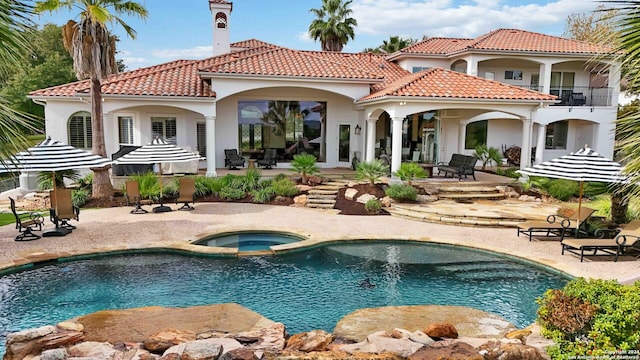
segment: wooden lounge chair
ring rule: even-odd
[[[33,233],[34,230],[41,231],[44,220],[43,216],[36,212],[31,212],[27,214],[23,214],[21,215],[17,213],[15,201],[13,198],[9,197],[10,201],[11,209],[16,221],[16,228],[20,233],[15,237],[15,241],[29,241],[39,239],[41,238],[41,236]]]
[[[135,208],[129,212],[135,214],[141,214],[148,213],[148,210],[142,208],[142,205],[151,205],[153,200],[147,199],[141,199],[141,194],[140,194],[138,181],[134,180],[127,180],[125,183],[125,195],[126,201],[128,206],[135,206]]]
[[[257,163],[258,167],[261,166],[265,167],[267,169],[271,169],[272,167],[277,165],[276,159],[277,155],[277,150],[272,148],[267,148],[264,152],[263,158],[258,160],[257,159]]]
[[[580,224],[579,228],[584,228],[587,221],[596,210],[586,207],[581,207],[579,217],[576,210],[571,216],[553,215],[549,215],[546,221],[527,221],[517,224],[517,235],[526,234],[531,242],[533,236],[539,237],[556,238],[563,240],[568,233],[578,234],[575,227]]]
[[[225,166],[229,169],[237,169],[238,166],[243,167],[244,167],[245,163],[245,159],[239,155],[236,149],[226,149],[224,150],[225,158]]]
[[[195,187],[195,179],[188,177],[190,178],[180,178],[179,183],[179,195],[176,200],[176,204],[183,202],[183,206],[177,209],[179,210],[194,210],[195,208],[188,203],[194,203]]]
[[[622,227],[614,238],[588,238],[565,239],[561,242],[562,246],[562,255],[566,251],[580,256],[581,263],[585,255],[590,256],[615,256],[615,261],[628,250],[636,246],[640,246],[640,220],[634,220]],[[585,254],[585,252],[593,252],[589,254]]]
[[[77,227],[68,223],[71,220],[79,221],[79,215],[80,209],[72,204],[72,189],[58,189],[53,192],[54,196],[51,197],[52,208],[50,210],[50,217],[56,228],[63,228],[71,230]]]

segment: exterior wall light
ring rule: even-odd
[[[361,135],[362,128],[357,124],[354,130],[356,136],[357,135]]]

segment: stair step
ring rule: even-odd
[[[338,191],[337,189],[333,190],[323,190],[313,189],[308,191],[308,195],[335,195],[339,192]]]
[[[325,198],[326,199],[318,198],[313,198],[309,199],[309,197],[307,200],[307,204],[311,203],[316,204],[335,204],[336,202],[336,200],[335,199]]]
[[[439,193],[438,196],[439,198],[454,199],[504,199],[506,194],[500,193]]]
[[[469,192],[475,193],[494,192],[498,192],[503,193],[495,187],[475,186],[446,186],[444,187],[440,187],[437,189],[441,192],[456,192],[460,193]]]
[[[316,186],[311,190],[329,190],[336,191],[342,188],[343,186],[322,185],[321,185],[317,186]]]
[[[313,208],[332,209],[334,205],[334,204],[315,203],[307,203],[306,207]]]

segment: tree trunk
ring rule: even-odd
[[[104,130],[102,112],[101,81],[94,75],[91,80],[91,96],[92,112],[91,116],[92,132],[92,153],[107,158],[104,136]],[[92,184],[92,198],[108,198],[113,196],[113,189],[109,173],[109,166],[101,168],[93,168],[94,176]]]
[[[628,193],[622,189],[622,186],[618,186],[611,192],[611,207],[610,211],[611,215],[611,220],[616,224],[623,224],[627,222],[627,217],[626,215],[628,207]]]

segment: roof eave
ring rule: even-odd
[[[111,99],[136,100],[165,100],[169,99],[177,101],[211,101],[217,98],[214,96],[206,97],[200,96],[196,97],[192,96],[162,95],[130,95],[108,94],[102,94],[102,98],[106,100]],[[71,100],[75,99],[82,100],[90,98],[90,94],[79,93],[72,95],[51,95],[47,96],[41,95],[37,96],[29,95],[26,97],[36,100],[44,101],[51,100],[63,100],[61,99]]]
[[[301,76],[279,75],[248,74],[227,73],[209,72],[198,72],[198,75],[204,78],[211,79],[227,79],[262,80],[281,81],[283,80],[301,82],[327,82],[358,83],[369,84],[376,83],[380,83],[384,82],[384,79],[351,78],[331,77],[319,77]]]
[[[584,53],[564,52],[560,52],[517,50],[482,49],[466,48],[461,50],[452,52],[447,54],[446,57],[452,57],[467,53],[497,54],[522,55],[530,55],[528,56],[537,55],[542,56],[565,57],[573,58],[576,57],[583,57],[588,59],[592,59],[597,56],[600,56],[608,58],[612,57],[612,54],[606,53]]]
[[[559,101],[555,99],[551,100],[531,99],[494,99],[472,98],[433,97],[397,96],[382,96],[366,100],[356,100],[355,103],[359,105],[369,104],[378,102],[397,101],[407,102],[416,101],[422,102],[429,101],[435,101],[440,102],[444,101],[451,102],[478,102],[501,103],[529,105],[538,105],[541,103],[548,105],[554,104]]]

